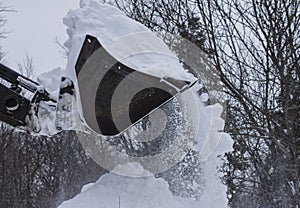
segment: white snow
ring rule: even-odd
[[[81,193],[72,199],[64,202],[57,208],[107,208],[119,207],[124,208],[197,208],[201,207],[208,208],[223,208],[227,207],[226,191],[226,187],[219,182],[216,167],[217,153],[206,162],[204,176],[206,179],[206,188],[200,200],[196,201],[173,196],[171,192],[169,191],[167,182],[160,178],[148,177],[128,177],[110,173],[101,177],[96,183],[90,183],[83,187]],[[137,175],[144,175],[144,169],[137,164],[130,164],[124,167],[120,166],[116,168],[121,169],[134,168]],[[222,145],[228,146],[225,137]],[[217,164],[221,164],[219,160]],[[220,154],[220,151],[215,152]]]
[[[218,156],[232,149],[232,141],[229,135],[221,132],[224,127],[224,122],[220,117],[222,106],[218,104],[204,107],[203,102],[207,101],[209,95],[203,94],[199,99],[196,90],[199,85],[191,91],[186,91],[184,95],[191,110],[191,118],[194,122],[193,129],[198,129],[194,149],[200,152],[200,159],[203,163],[203,172],[204,190],[199,200],[195,201],[173,196],[169,189],[167,182],[160,178],[154,178],[151,173],[137,163],[130,163],[116,166],[112,172],[102,177],[95,184],[88,184],[82,188],[81,193],[72,199],[63,203],[59,208],[114,208],[194,208],[198,207],[211,208],[223,208],[227,206],[226,187],[220,182],[218,169],[223,163]],[[64,19],[64,24],[68,27],[67,31],[69,38],[64,45],[69,49],[67,66],[65,71],[57,68],[38,77],[38,82],[57,98],[61,79],[61,74],[72,79],[75,85],[77,107],[81,106],[74,66],[76,62],[83,42],[87,34],[97,37],[101,44],[115,57],[124,64],[139,71],[159,77],[170,77],[183,80],[193,81],[197,79],[183,68],[175,54],[171,52],[164,42],[143,25],[129,18],[116,8],[93,0],[82,0],[79,9],[70,11]],[[37,124],[31,124],[42,129],[41,133],[52,134],[57,131],[54,126],[55,114],[55,109],[47,107],[43,102],[38,117]],[[192,102],[193,98],[197,100],[198,105]],[[74,109],[80,112],[80,107]],[[129,175],[135,177],[125,177]],[[123,173],[119,175],[114,173]]]
[[[189,200],[173,197],[172,193],[168,189],[168,184],[162,179],[158,179],[153,177],[134,178],[122,176],[110,173],[104,176],[94,184],[90,184],[82,189],[82,193],[71,200],[64,202],[59,208],[109,208],[150,208],[182,208],[186,207],[193,208],[199,207],[197,202]],[[136,166],[135,169],[140,169],[140,171],[144,171],[142,167],[132,163],[131,166]]]
[[[88,2],[82,3],[82,8],[75,10],[71,10],[64,19],[64,24],[68,26],[67,32],[70,38],[66,41],[65,46],[71,50],[69,57],[67,69],[72,72],[81,47],[86,34],[87,34],[97,37],[99,41],[104,47],[108,51],[118,60],[124,64],[136,70],[159,77],[171,77],[184,80],[196,80],[193,76],[183,69],[178,59],[175,54],[171,52],[166,44],[146,27],[138,22],[131,19],[115,7],[105,4],[100,4],[95,1],[90,1]]]
[[[43,73],[37,77],[37,79],[38,83],[42,86],[56,99],[58,96],[59,90],[60,88],[61,76],[63,72],[64,71],[60,68],[55,68],[50,71]]]
[[[67,32],[69,39],[64,43],[65,47],[69,49],[68,61],[64,75],[69,78],[74,82],[76,98],[75,109],[77,109],[78,115],[74,116],[74,127],[78,125],[82,121],[77,121],[76,118],[84,119],[81,101],[81,97],[79,93],[78,80],[76,76],[74,68],[84,40],[87,34],[91,35],[97,38],[107,51],[111,53],[117,60],[130,67],[136,70],[159,77],[171,77],[176,79],[185,80],[193,82],[197,80],[194,76],[186,71],[182,66],[175,54],[169,50],[168,46],[150,30],[146,27],[138,22],[131,19],[118,9],[110,5],[98,3],[97,1],[81,1],[81,8],[74,10],[70,10],[63,20],[64,24],[68,27]],[[88,97],[94,98],[98,89],[92,87]],[[89,84],[98,86],[98,78],[94,78]],[[89,116],[93,123],[97,123],[93,116]],[[94,105],[88,106],[93,109]],[[80,73],[79,77],[82,77]]]
[[[114,207],[118,208],[120,203],[121,208],[171,208],[197,208],[201,207],[208,208],[223,208],[227,207],[226,188],[219,180],[220,175],[217,170],[217,166],[221,165],[221,161],[217,156],[222,153],[226,152],[231,145],[231,138],[225,135],[224,134],[218,147],[205,163],[204,168],[205,189],[199,201],[196,201],[173,196],[171,192],[169,191],[167,182],[160,178],[148,177],[128,177],[110,173],[101,177],[95,184],[88,184],[82,188],[82,192],[72,199],[65,202],[57,208],[94,208],[105,207],[109,208]],[[117,172],[123,169],[122,172],[126,169],[133,168],[136,175],[144,175],[145,170],[137,164],[130,164],[124,167],[117,165],[117,170],[112,172]]]
[[[202,104],[208,97],[206,93],[202,97],[198,98],[195,91],[187,93],[187,98],[199,99],[199,107],[192,104],[192,119],[196,121],[194,125],[199,131],[197,135],[197,145],[193,148],[199,152],[204,165],[203,170],[204,190],[199,201],[194,201],[173,196],[169,190],[167,182],[162,179],[157,179],[152,176],[148,177],[129,177],[113,174],[120,171],[125,175],[143,176],[152,174],[135,163],[126,164],[126,166],[117,166],[113,172],[102,177],[94,184],[89,184],[82,188],[82,192],[72,199],[63,203],[59,208],[100,208],[98,207],[117,208],[192,208],[196,207],[213,208],[223,208],[227,206],[226,187],[221,182],[219,178],[218,168],[222,163],[219,155],[231,150],[232,141],[229,135],[221,132],[224,127],[224,122],[220,117],[223,108],[218,104],[206,107]],[[184,70],[176,57],[159,38],[155,36],[152,32],[142,25],[125,16],[122,12],[112,6],[91,1],[81,1],[81,8],[75,10],[71,10],[64,19],[64,23],[69,27],[67,31],[69,38],[65,44],[70,50],[66,72],[66,75],[74,81],[76,91],[76,78],[74,67],[84,39],[86,34],[92,35],[98,38],[100,42],[112,55],[125,64],[140,71],[156,76],[161,77],[166,76],[186,80],[195,80],[195,78]]]

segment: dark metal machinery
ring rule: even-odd
[[[91,90],[88,84],[94,77],[94,73],[86,73],[87,81],[83,82],[78,81],[78,88],[83,110],[83,117],[90,128],[103,135],[116,135],[130,127],[136,122],[146,117],[151,112],[170,100],[177,94],[191,87],[196,82],[192,83],[182,80],[178,80],[167,77],[158,77],[140,72],[125,65],[114,58],[101,44],[96,37],[87,35],[83,44],[74,69],[79,81],[79,74],[84,72],[83,67],[90,69],[94,72],[98,70],[103,71],[106,66],[110,66],[98,86],[95,99],[91,99],[89,93]],[[0,83],[0,120],[1,120],[13,126],[26,126],[28,121],[26,120],[27,116],[38,115],[40,101],[49,101],[57,103],[56,108],[57,114],[55,124],[59,120],[65,120],[64,113],[71,112],[72,106],[65,106],[72,103],[66,94],[74,96],[74,88],[73,81],[66,77],[62,77],[62,83],[68,79],[72,85],[66,87],[62,84],[59,95],[58,102],[47,92],[44,87],[0,63],[0,77],[4,82]],[[113,113],[111,108],[113,95],[119,84],[125,79],[130,81],[130,85],[124,85],[124,93],[117,104],[117,115],[113,118]],[[129,105],[129,112],[125,109],[128,97],[126,93],[131,90],[132,84],[136,87],[141,90],[131,98]],[[97,127],[95,130],[89,121],[89,115],[96,115]],[[24,91],[29,91],[33,95],[30,100],[24,96]],[[67,125],[63,122],[55,125],[58,130],[65,129],[63,125]],[[124,118],[128,112],[131,121],[126,123]],[[124,126],[116,128],[115,118]],[[95,102],[95,109],[88,108],[90,102]],[[96,51],[101,51],[100,56]],[[98,126],[101,132],[97,131]]]
[[[26,116],[35,112],[31,112],[33,108],[38,105],[41,100],[45,101],[49,101],[56,102],[44,88],[37,83],[18,73],[4,65],[0,63],[0,80],[2,79],[2,83],[0,82],[0,120],[1,120],[13,126],[22,126],[26,125]],[[34,94],[31,100],[30,100],[21,94],[21,93],[26,90]]]
[[[100,133],[104,135],[115,135],[126,129],[131,125],[138,121],[147,115],[152,111],[171,99],[178,93],[186,89],[188,89],[191,84],[190,82],[164,77],[162,78],[143,73],[129,67],[114,58],[101,44],[96,37],[87,35],[84,42],[75,67],[77,77],[89,58],[95,65],[88,65],[88,67],[95,68],[90,71],[96,72],[96,71],[107,66],[111,66],[99,84],[94,102],[95,102],[95,109],[90,109],[89,107],[83,108],[83,113],[86,121],[89,125],[89,119],[87,115],[93,115],[85,111],[93,111],[96,116],[98,126],[101,131]],[[126,79],[131,81],[129,86],[124,86],[126,92],[126,87],[129,89],[133,85],[137,88],[142,90],[132,97],[129,107],[129,113],[127,110],[125,101],[127,97],[126,93],[119,99],[117,116],[113,119],[111,106],[114,92],[121,82]],[[82,105],[82,106],[90,104],[84,99],[91,89],[89,89],[87,83],[83,83],[79,82],[79,87]],[[115,123],[117,119],[124,126],[117,128]],[[101,50],[101,57],[92,55],[98,50]],[[128,123],[124,118],[128,112],[131,121]],[[85,76],[90,77],[89,81],[93,79],[94,74],[87,74]],[[145,87],[145,82],[147,86],[153,86],[151,87]],[[98,129],[92,129],[96,131]]]

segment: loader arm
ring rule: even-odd
[[[0,82],[0,93],[1,97],[0,104],[0,120],[6,122],[6,123],[15,127],[20,126],[26,126],[26,117],[34,113],[37,113],[40,100],[41,101],[50,101],[55,103],[56,101],[45,89],[43,86],[41,86],[36,82],[18,73],[6,66],[0,63],[0,80],[3,82]],[[33,94],[31,99],[25,97],[23,92],[27,91]]]

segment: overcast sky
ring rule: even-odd
[[[59,51],[61,50],[55,42],[56,37],[62,43],[67,39],[66,28],[62,21],[63,18],[70,9],[75,9],[79,7],[79,0],[3,0],[4,6],[10,6],[18,12],[6,13],[5,16],[7,20],[6,28],[9,32],[6,39],[2,40],[1,43],[6,54],[5,59],[8,66],[17,70],[17,64],[22,63],[26,56],[25,55],[26,52],[33,57],[36,73],[37,74],[47,71],[60,66],[60,67],[64,68],[66,64],[66,60]]]

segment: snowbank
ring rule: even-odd
[[[82,193],[71,200],[64,202],[59,208],[109,208],[159,208],[186,208],[188,207],[193,208],[199,207],[197,202],[181,199],[174,198],[168,188],[168,184],[162,179],[157,179],[153,177],[136,178],[126,177],[110,173],[104,176],[94,184],[89,184],[82,188]],[[144,171],[140,165],[139,167],[139,171]]]
[[[216,149],[208,159],[204,163],[203,170],[203,177],[205,185],[201,198],[197,201],[195,201],[173,196],[169,189],[167,182],[160,178],[148,177],[128,177],[110,173],[102,177],[95,184],[88,184],[82,188],[82,192],[72,199],[63,203],[58,208],[109,208],[118,207],[125,208],[197,208],[201,207],[206,208],[223,208],[227,207],[226,187],[221,182],[219,177],[222,175],[217,171],[222,162],[218,155],[222,154],[231,149],[232,143],[230,136],[224,134]],[[115,171],[111,172],[132,172],[128,175],[137,175],[145,176],[145,170],[139,164],[130,164],[126,166],[117,166]]]
[[[215,162],[220,163],[214,154],[208,161],[204,175],[207,180],[206,181],[207,186],[202,197],[199,201],[195,201],[173,196],[171,192],[169,191],[167,182],[160,178],[148,177],[126,177],[111,173],[101,177],[96,183],[88,184],[82,188],[82,192],[72,199],[64,202],[57,208],[111,208],[115,207],[128,208],[197,208],[201,207],[206,208],[224,208],[227,206],[226,191],[226,187],[221,184],[217,178]],[[131,164],[128,166],[119,166],[118,169],[126,169],[130,168],[135,169],[135,174],[144,175],[144,170],[139,164]],[[222,146],[228,146],[228,143],[223,143]]]

